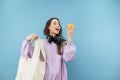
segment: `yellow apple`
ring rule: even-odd
[[[71,30],[73,29],[73,24],[68,24],[68,29]]]

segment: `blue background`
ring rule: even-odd
[[[75,25],[74,41],[75,44],[77,48],[76,58],[71,62],[67,63],[68,74],[69,80],[120,80],[120,0],[0,0],[0,80],[14,80],[16,75],[20,53],[22,42],[25,38],[27,36],[32,33],[36,33],[37,34],[42,38],[44,38],[43,34],[43,30],[46,22],[49,18],[53,17],[57,17],[60,19],[62,27],[63,27],[63,34],[66,39],[67,39],[66,31],[66,27],[68,23],[74,23]]]

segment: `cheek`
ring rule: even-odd
[[[50,30],[48,31],[54,31],[54,29],[51,25],[48,29]]]

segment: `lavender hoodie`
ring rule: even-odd
[[[44,80],[68,80],[67,73],[66,64],[64,63],[72,60],[73,60],[75,55],[76,49],[75,45],[71,42],[72,43],[66,42],[68,43],[64,46],[62,48],[63,55],[59,55],[56,48],[57,48],[57,46],[54,42],[50,43],[45,39],[44,41],[44,45],[46,53],[46,67]],[[31,46],[29,42],[30,41],[24,40],[26,41],[23,41],[21,52],[21,54],[22,56],[31,58],[32,56],[32,52],[33,54],[34,47]]]

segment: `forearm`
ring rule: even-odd
[[[73,41],[72,36],[68,36],[68,42],[71,43]]]

